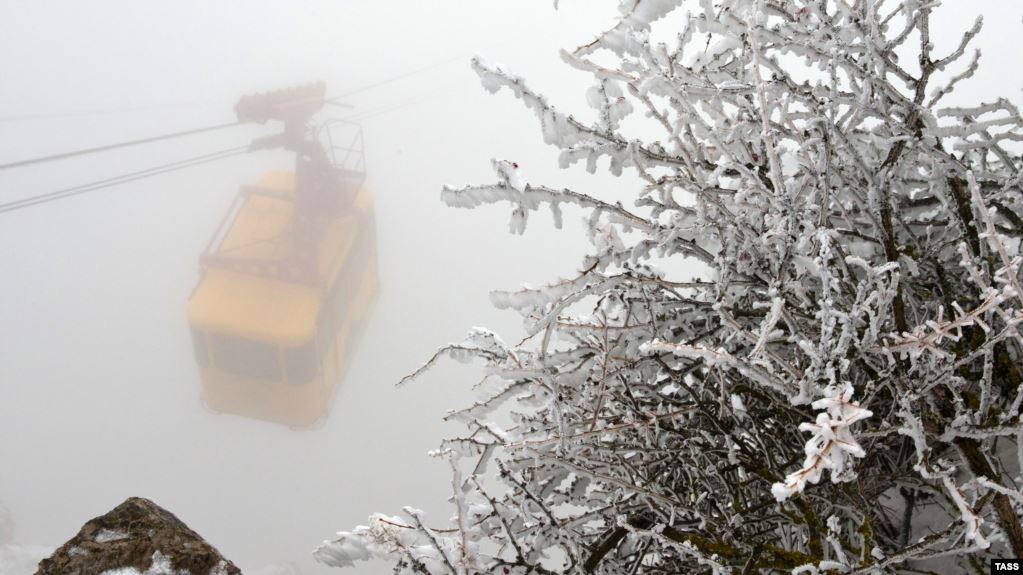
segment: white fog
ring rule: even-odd
[[[477,54],[522,76],[560,108],[588,117],[584,94],[591,78],[565,64],[557,51],[587,42],[615,22],[617,3],[590,0],[460,1],[141,2],[104,0],[91,2],[13,0],[0,4],[0,164],[232,121],[239,96],[321,80],[349,107],[327,107],[320,116],[358,118],[365,134],[366,184],[374,199],[381,288],[323,423],[306,430],[204,409],[186,314],[188,300],[199,279],[199,256],[241,185],[254,184],[266,171],[290,167],[292,156],[284,151],[261,151],[0,215],[0,502],[11,511],[14,546],[54,549],[72,537],[86,520],[106,512],[130,496],[147,497],[177,515],[247,573],[272,573],[287,566],[304,575],[341,572],[315,562],[310,553],[323,539],[363,523],[374,512],[397,514],[404,505],[419,507],[441,524],[450,517],[451,472],[447,464],[426,454],[461,428],[441,421],[446,411],[471,404],[481,369],[446,360],[412,384],[397,389],[394,384],[473,326],[487,326],[513,342],[523,335],[519,316],[493,308],[487,292],[571,275],[588,249],[578,212],[567,211],[560,232],[541,209],[522,236],[508,234],[509,209],[487,206],[471,211],[448,208],[438,199],[443,185],[492,182],[491,157],[516,161],[528,179],[581,190],[613,202],[623,181],[635,188],[636,175],[587,174],[583,165],[560,171],[557,150],[543,144],[536,117],[507,92],[487,94],[468,62]],[[0,172],[2,203],[249,143],[280,128],[273,124],[243,126]],[[978,12],[985,15],[980,72],[954,95],[955,104],[1007,97],[1023,105],[1022,3],[1012,0],[950,1],[935,15],[939,48],[952,45]],[[389,574],[392,566],[379,562],[352,572]]]

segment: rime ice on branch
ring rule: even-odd
[[[494,305],[521,313],[530,337],[515,346],[480,328],[435,355],[483,362],[488,370],[479,401],[449,415],[467,428],[435,453],[452,462],[454,518],[447,526],[431,526],[412,508],[400,519],[376,515],[369,524],[324,543],[317,556],[339,567],[373,556],[392,558],[398,573],[897,573],[940,568],[961,572],[991,556],[1023,556],[1019,470],[1023,467],[1023,373],[1021,369],[1023,193],[1021,187],[1023,125],[1018,108],[1005,98],[967,107],[947,107],[944,102],[980,65],[970,45],[981,24],[965,25],[961,41],[946,54],[934,48],[929,22],[939,3],[913,0],[622,0],[620,21],[586,45],[562,54],[565,63],[594,77],[581,115],[568,114],[506,69],[478,58],[471,62],[487,90],[517,98],[538,118],[544,143],[558,147],[563,168],[578,163],[623,177],[613,200],[530,182],[513,161],[494,161],[495,183],[442,190],[442,200],[455,207],[511,206],[511,232],[523,233],[530,213],[550,208],[559,226],[564,214],[583,214],[593,250],[564,280],[493,294]],[[706,280],[671,277],[663,261],[684,261]]]

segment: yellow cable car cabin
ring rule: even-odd
[[[188,313],[200,375],[203,401],[210,409],[301,427],[311,425],[325,416],[335,387],[343,373],[360,324],[365,320],[378,289],[374,218],[371,196],[362,186],[362,172],[338,168],[306,135],[291,147],[299,154],[295,171],[269,172],[254,186],[243,187],[201,258],[201,278],[188,303]],[[293,104],[296,98],[292,92],[258,96],[275,104]]]

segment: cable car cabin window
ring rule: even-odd
[[[370,237],[372,228],[363,227],[357,235],[353,246],[325,300],[317,322],[317,347],[320,357],[325,357],[334,352],[331,347],[346,317],[351,311],[350,307],[359,287],[365,279],[367,265],[372,247]]]
[[[335,313],[335,321],[340,322],[350,310],[350,307],[359,287],[363,281],[368,254],[369,246],[367,229],[363,227],[359,232],[351,251],[341,270],[331,297]]]
[[[309,382],[314,378],[318,370],[316,347],[316,338],[312,338],[306,344],[296,347],[285,349],[285,362],[287,373],[287,380],[289,384],[296,385],[301,385]]]
[[[206,334],[200,330],[192,329],[191,332],[195,356],[197,363],[200,368],[206,368],[210,367],[210,358]]]
[[[216,365],[219,369],[241,375],[273,382],[279,382],[282,378],[282,371],[280,363],[280,355],[277,347],[271,344],[222,335],[212,334],[211,338],[213,357]]]

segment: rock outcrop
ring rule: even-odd
[[[242,572],[230,561],[222,557],[217,550],[175,516],[147,499],[132,497],[106,514],[88,521],[77,535],[40,562],[36,575],[100,575],[109,571],[122,575],[238,575]]]

